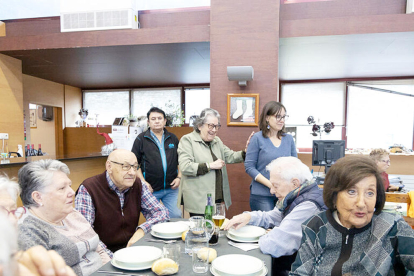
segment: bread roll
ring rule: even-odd
[[[203,260],[206,260],[207,258],[207,254],[209,250],[209,263],[211,263],[217,256],[217,251],[215,249],[211,248],[203,247],[205,248],[201,248],[197,253],[197,257]]]
[[[167,258],[161,258],[153,263],[151,270],[158,275],[170,275],[174,274],[178,272],[178,264],[171,259]]]

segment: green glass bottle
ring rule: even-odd
[[[209,192],[209,194],[207,194],[207,201],[205,209],[205,213],[204,215],[205,219],[211,220],[212,222],[212,219],[214,211],[214,207],[212,201],[212,196]]]

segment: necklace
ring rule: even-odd
[[[59,226],[63,226],[63,222],[62,220],[57,223],[50,221],[37,214],[32,208],[29,208],[30,213],[31,213],[41,220],[45,221],[50,224],[52,225]]]

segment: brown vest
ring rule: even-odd
[[[133,185],[125,194],[124,208],[121,211],[119,198],[115,192],[110,188],[106,178],[106,170],[104,173],[87,179],[81,184],[86,188],[92,199],[92,202],[95,208],[95,213],[94,230],[99,236],[101,241],[113,252],[126,247],[129,240],[136,231],[138,224],[141,208],[141,198],[142,188],[141,183],[138,177]]]

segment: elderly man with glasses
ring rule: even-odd
[[[137,176],[138,163],[135,154],[127,150],[119,149],[112,152],[108,157],[105,172],[87,179],[79,186],[75,200],[75,207],[90,223],[100,238],[113,253],[122,248],[130,246],[144,236],[151,228],[151,226],[157,223],[169,220],[168,210],[153,196],[146,185],[142,185],[140,180]],[[140,214],[141,212],[147,221],[138,225]]]

